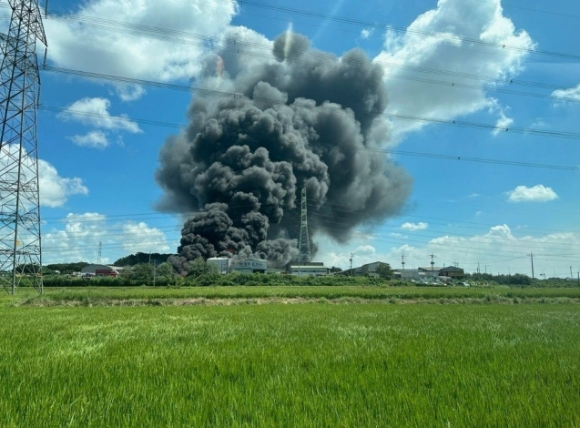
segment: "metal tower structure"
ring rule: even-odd
[[[301,195],[301,215],[299,243],[299,250],[298,261],[302,263],[306,263],[311,261],[310,241],[309,236],[307,220],[307,201],[306,188],[302,188]]]
[[[436,256],[432,254],[428,256],[431,260],[430,265],[431,263],[431,269],[433,272],[434,268],[434,259]]]
[[[97,260],[97,264],[99,264],[99,266],[102,262],[102,243],[103,242],[99,241],[98,254]]]
[[[5,289],[15,293],[17,287],[24,284],[36,287],[39,292],[43,292],[39,197],[37,126],[36,115],[40,85],[39,71],[36,50],[37,40],[47,45],[46,37],[37,0],[7,0],[12,11],[8,34],[1,36],[2,60],[0,68],[0,114],[1,118],[0,141],[0,282]]]

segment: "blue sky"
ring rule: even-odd
[[[168,137],[177,134],[187,123],[187,109],[195,93],[133,83],[136,79],[182,86],[222,88],[221,74],[209,82],[198,80],[201,60],[220,46],[220,36],[233,34],[254,51],[239,61],[260,61],[276,36],[291,29],[310,38],[314,48],[340,55],[358,47],[385,70],[391,137],[381,145],[413,178],[413,192],[399,216],[359,227],[349,243],[340,245],[323,235],[314,236],[320,247],[317,259],[345,269],[353,252],[355,265],[382,259],[399,268],[403,253],[408,267],[427,266],[433,253],[437,265],[459,264],[468,271],[515,272],[531,274],[529,253],[534,253],[535,276],[575,276],[580,269],[579,182],[580,52],[577,46],[580,4],[571,0],[539,1],[460,0],[358,1],[259,0],[237,4],[229,0],[167,0],[160,2],[141,0],[97,0],[82,2],[51,0],[45,26],[49,46],[47,63],[53,70],[41,70],[42,90],[38,119],[44,263],[97,260],[100,241],[104,263],[135,252],[174,252],[178,246],[183,216],[159,212],[155,206],[163,194],[154,177],[159,164],[159,151]],[[70,74],[62,69],[130,78],[133,84]],[[569,169],[534,168],[531,164],[552,165]],[[3,2],[0,12],[5,19],[10,11]],[[160,37],[160,29],[172,30]],[[563,139],[552,134],[567,133]]]

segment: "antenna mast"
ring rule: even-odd
[[[36,114],[40,88],[40,82],[36,48],[37,39],[47,46],[46,37],[37,0],[7,0],[12,11],[8,35],[0,35],[2,58],[0,69],[0,115],[1,119],[0,140],[0,282],[5,289],[13,294],[24,278],[41,293],[43,293],[39,195],[37,127]]]
[[[311,258],[310,243],[307,220],[307,201],[306,188],[302,188],[301,195],[301,220],[300,224],[299,247],[299,257],[298,255],[299,262],[304,263],[310,262]]]

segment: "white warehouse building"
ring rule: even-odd
[[[254,274],[252,273],[266,273],[268,268],[268,264],[267,260],[256,258],[249,258],[247,259],[233,260],[233,272]]]

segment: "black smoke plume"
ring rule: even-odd
[[[197,257],[205,258],[243,252],[258,252],[279,266],[287,265],[298,253],[296,248],[300,224],[300,189],[307,188],[310,236],[322,231],[340,242],[347,242],[355,227],[396,215],[404,204],[411,190],[411,178],[378,149],[389,139],[388,123],[382,115],[387,105],[382,69],[370,61],[362,51],[354,49],[340,58],[310,48],[306,37],[286,33],[274,40],[272,60],[243,69],[238,58],[234,71],[228,72],[227,52],[223,52],[224,79],[236,96],[196,96],[189,109],[190,123],[185,131],[168,139],[161,151],[156,179],[166,192],[159,208],[174,212],[198,212],[183,227],[177,267]]]

